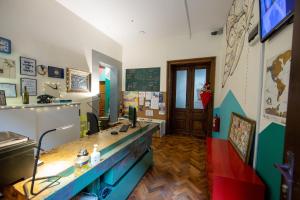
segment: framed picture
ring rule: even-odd
[[[228,139],[244,162],[247,163],[249,162],[250,149],[252,144],[253,137],[255,129],[256,122],[250,119],[240,115],[236,113],[232,113],[231,116],[231,120]]]
[[[5,91],[4,90],[0,90],[0,106],[6,106],[6,100]]]
[[[91,77],[90,73],[78,70],[67,68],[67,78],[66,82],[67,86],[67,92],[89,92],[90,90],[91,81]]]
[[[0,78],[2,78],[15,79],[16,77],[16,62],[13,60],[4,58],[0,58]]]
[[[24,57],[20,57],[20,74],[23,75],[32,76],[36,76],[36,60],[34,59]]]
[[[48,77],[55,78],[64,79],[64,70],[65,69],[56,67],[50,66],[48,66]]]
[[[37,80],[35,79],[25,78],[21,78],[21,89],[20,87],[21,94],[23,94],[23,90],[25,86],[26,86],[29,93],[29,96],[37,96]]]
[[[8,39],[1,37],[0,38],[0,52],[2,53],[11,54],[11,41]]]
[[[6,91],[5,92],[5,94],[7,98],[15,98],[17,97],[16,84],[6,83],[0,83],[0,90]]]

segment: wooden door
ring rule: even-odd
[[[289,92],[288,105],[287,118],[285,138],[285,161],[288,167],[291,167],[294,159],[293,183],[292,181],[291,191],[292,196],[289,198],[295,200],[300,200],[300,141],[299,137],[300,131],[299,115],[300,107],[300,56],[300,39],[299,35],[300,29],[300,2],[295,0],[296,4],[296,9],[294,21],[293,43],[292,50],[292,57],[290,75]],[[289,199],[288,194],[289,190],[282,193],[282,199]],[[284,184],[288,185],[286,181]]]
[[[99,117],[101,117],[105,116],[105,106],[106,92],[105,94],[106,89],[104,88],[106,88],[106,84],[105,81],[100,81],[99,84],[100,99],[99,102]]]
[[[210,65],[206,63],[207,64],[195,64],[190,64],[178,65],[173,67],[172,74],[172,103],[171,129],[173,133],[186,134],[202,137],[206,136],[208,127],[208,109],[204,109],[199,94],[205,83],[210,82]]]

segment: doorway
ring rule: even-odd
[[[213,97],[205,109],[203,105],[200,96],[200,92],[206,83],[209,83],[212,91],[214,90],[215,68],[215,57],[210,57],[208,58],[202,58],[182,60],[168,61],[168,70],[167,74],[168,80],[167,84],[168,118],[167,116],[168,124],[168,133],[177,134],[184,134],[199,137],[204,137],[211,133],[212,125],[213,101]]]
[[[110,68],[108,67],[99,66],[99,92],[100,96],[99,103],[99,117],[109,116],[110,110]]]

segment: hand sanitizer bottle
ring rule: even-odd
[[[97,165],[100,161],[100,152],[98,150],[98,145],[96,144],[94,144],[94,149],[92,154],[91,155],[91,166],[93,166]]]

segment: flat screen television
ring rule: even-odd
[[[267,40],[273,33],[280,29],[283,25],[287,23],[289,19],[293,16],[295,8],[295,1],[297,0],[259,0],[260,4],[260,29],[261,41],[263,42]]]

